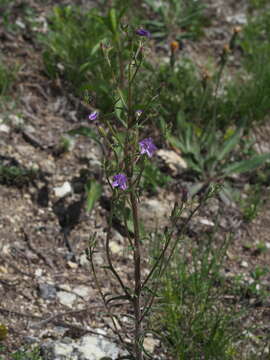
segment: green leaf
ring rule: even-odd
[[[125,109],[128,109],[127,104],[125,100],[125,99],[124,95],[121,89],[119,88],[117,88],[118,95],[119,95],[123,105],[124,105]]]
[[[116,13],[116,11],[113,7],[111,10],[110,8],[109,15],[110,29],[115,36],[117,33],[118,23]]]
[[[223,147],[217,154],[217,160],[221,160],[236,146],[240,139],[242,134],[242,129],[237,131],[234,134],[226,140]]]
[[[203,188],[204,184],[203,182],[200,182],[196,183],[189,188],[189,193],[192,198],[195,195]]]
[[[255,169],[260,166],[266,161],[270,158],[270,153],[266,153],[268,154],[257,155],[251,158],[252,159],[245,160],[231,164],[225,168],[223,169],[223,173],[226,175],[234,173],[242,173],[250,171]]]
[[[102,187],[100,183],[95,180],[92,180],[88,182],[86,186],[87,192],[87,211],[90,212],[92,211],[96,202],[100,197],[102,192]]]

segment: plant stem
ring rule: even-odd
[[[130,198],[132,209],[133,220],[134,228],[134,276],[135,280],[134,295],[133,303],[135,320],[134,337],[134,353],[136,357],[136,360],[143,360],[142,346],[140,344],[142,327],[141,324],[141,310],[140,306],[141,294],[141,260],[140,237],[139,231],[138,212],[138,206],[136,197],[133,190],[132,190],[130,194]]]

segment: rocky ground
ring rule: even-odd
[[[23,344],[44,343],[48,354],[53,341],[57,354],[72,354],[74,360],[80,351],[85,356],[90,347],[99,351],[99,359],[104,355],[116,358],[119,349],[112,343],[109,319],[103,316],[103,307],[93,280],[85,252],[90,238],[96,232],[99,250],[104,245],[107,225],[107,202],[109,191],[103,178],[104,195],[91,214],[86,212],[84,183],[86,174],[99,178],[101,171],[101,151],[93,142],[83,137],[77,137],[72,150],[61,154],[61,139],[64,133],[78,125],[86,123],[89,106],[75,99],[65,91],[61,83],[49,80],[42,71],[41,48],[20,18],[20,5],[24,1],[18,1],[18,8],[14,10],[14,20],[21,28],[18,34],[9,33],[0,23],[0,48],[12,65],[18,63],[20,67],[15,83],[13,100],[16,105],[5,110],[0,117],[0,157],[4,164],[17,165],[26,169],[34,168],[38,172],[16,178],[16,185],[5,180],[0,187],[0,323],[8,324],[9,334],[4,344],[10,352]],[[235,236],[227,254],[228,274],[245,274],[249,282],[250,270],[257,266],[269,266],[270,250],[269,230],[270,226],[270,203],[266,202],[260,214],[252,224],[245,225],[238,209],[227,205],[221,222],[222,232],[233,231]],[[232,26],[245,23],[245,2],[223,1],[210,1],[209,13],[214,19],[203,41],[195,45],[188,45],[186,50],[202,61],[228,39]],[[140,207],[147,227],[151,230],[153,223],[161,228],[166,224],[166,215],[179,195],[176,187],[160,189],[155,197],[146,194]],[[113,232],[111,249],[120,272],[128,280],[132,280],[132,271],[126,258],[125,240],[120,228],[116,226]],[[192,229],[197,237],[203,229],[213,226],[213,218],[223,204],[217,200],[194,220]],[[251,299],[250,321],[261,323],[264,331],[269,332],[270,300],[260,304]],[[54,2],[28,1],[38,14],[36,31],[46,32],[46,16]],[[170,158],[161,153],[160,157],[167,163],[169,171],[181,172],[181,164],[174,167]],[[147,346],[158,354],[161,348],[158,340],[149,338]],[[102,286],[109,289],[110,282],[105,273],[102,279]],[[100,267],[105,263],[100,251],[95,260]],[[266,251],[259,251],[256,245],[263,242],[266,246]],[[270,278],[268,274],[264,280],[269,291]],[[180,161],[174,152],[174,161]],[[68,243],[64,235],[68,233]],[[72,340],[62,340],[65,336]],[[70,244],[76,260],[70,250]],[[99,338],[98,334],[106,335]]]

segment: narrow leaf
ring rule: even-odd
[[[255,169],[260,166],[266,161],[270,158],[270,153],[266,153],[268,154],[257,155],[250,159],[241,161],[230,165],[223,169],[223,173],[226,175],[234,173],[241,173],[250,171]]]
[[[226,140],[222,149],[217,154],[217,160],[221,160],[236,146],[240,139],[242,134],[242,130],[238,130],[230,137]]]
[[[86,187],[87,189],[87,211],[90,212],[92,211],[96,202],[100,197],[101,196],[102,188],[101,184],[95,180],[93,180],[89,182]]]

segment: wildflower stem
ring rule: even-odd
[[[142,348],[140,343],[141,337],[141,330],[142,332],[141,323],[141,310],[140,306],[141,294],[141,259],[140,236],[139,230],[138,211],[138,206],[136,197],[133,188],[130,194],[130,200],[132,208],[132,212],[134,228],[134,276],[135,282],[133,303],[135,320],[134,339],[134,353],[137,360],[143,360]]]

